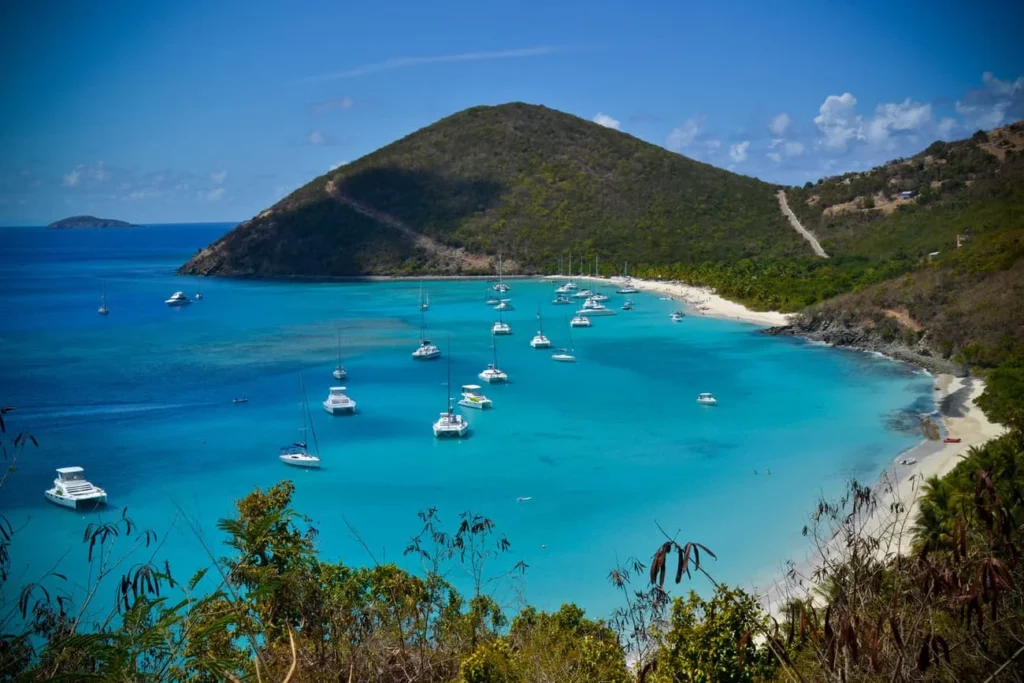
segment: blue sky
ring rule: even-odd
[[[798,183],[915,153],[936,138],[954,138],[1024,117],[1024,52],[1019,35],[1024,5],[1010,2],[759,1],[755,2],[375,2],[153,2],[68,2],[2,3],[0,19],[0,224],[38,224],[72,214],[89,213],[140,222],[245,220],[312,178],[465,107],[518,100],[539,103],[602,123],[683,154],[775,182]]]

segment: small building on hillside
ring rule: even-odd
[[[940,253],[939,251],[935,251],[928,254],[928,260],[932,260],[938,257]]]
[[[916,192],[911,190],[900,191],[900,197],[903,199],[911,199],[916,196]]]

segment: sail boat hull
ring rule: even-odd
[[[288,465],[301,468],[319,468],[321,465],[320,458],[309,454],[284,454],[278,457],[283,462]]]

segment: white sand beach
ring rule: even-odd
[[[933,476],[945,476],[968,454],[969,450],[1005,433],[1007,427],[990,421],[975,402],[985,389],[985,382],[978,378],[961,378],[946,374],[935,376],[935,403],[942,432],[940,440],[926,440],[898,456],[890,467],[881,474],[874,488],[877,495],[877,505],[872,513],[857,521],[856,528],[861,537],[875,537],[881,541],[877,551],[880,559],[910,552],[913,537],[911,531],[918,509],[924,483]],[[796,561],[793,568],[803,579],[800,586],[777,576],[772,586],[752,586],[753,590],[762,592],[764,605],[773,616],[781,618],[780,609],[786,600],[793,597],[803,597],[812,592],[815,583],[809,579],[824,562],[822,553],[834,559],[842,556],[842,538],[834,537],[819,547],[808,548],[808,556],[802,561]],[[954,443],[945,442],[946,438],[961,439]]]
[[[774,311],[759,312],[751,310],[741,304],[726,299],[713,292],[710,288],[693,286],[677,281],[660,281],[631,278],[630,282],[636,289],[673,297],[681,302],[689,305],[693,314],[742,321],[764,326],[781,326],[789,323],[789,315]],[[608,286],[621,286],[623,282],[616,282],[606,278],[591,278]]]
[[[942,440],[925,442],[901,455],[881,479],[879,502],[875,514],[865,522],[864,533],[877,533],[893,522],[895,514],[891,509],[893,501],[900,501],[907,510],[899,516],[905,516],[908,529],[916,516],[921,489],[925,481],[934,476],[944,477],[967,455],[969,450],[1005,433],[1007,428],[989,420],[975,402],[985,388],[984,380],[976,378],[960,378],[944,374],[935,377],[936,406],[941,410],[940,422],[943,429]],[[909,532],[899,537],[899,548],[891,549],[903,553],[908,551],[911,540]],[[917,461],[910,466],[900,465],[898,461],[912,458]],[[961,439],[956,443],[948,443],[943,440],[947,438]]]

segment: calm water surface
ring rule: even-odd
[[[819,495],[839,492],[850,475],[870,481],[917,437],[893,430],[901,414],[929,409],[931,380],[903,364],[759,334],[751,325],[692,316],[674,325],[667,316],[676,306],[648,294],[635,295],[637,308],[572,333],[578,364],[558,364],[529,345],[540,304],[545,331],[557,346],[568,344],[567,308],[551,305],[551,286],[538,282],[513,282],[512,337],[498,339],[499,363],[512,382],[487,389],[494,411],[465,411],[473,430],[465,441],[438,442],[429,429],[446,402],[446,361],[413,363],[418,336],[418,282],[305,284],[190,279],[177,276],[174,268],[231,226],[187,225],[128,229],[54,231],[35,228],[0,229],[0,402],[17,406],[10,428],[32,430],[41,446],[24,455],[13,483],[0,492],[0,508],[21,531],[13,549],[16,579],[30,580],[59,560],[72,585],[86,582],[84,525],[119,513],[125,505],[138,525],[167,533],[160,553],[181,577],[208,563],[196,537],[175,515],[181,509],[218,553],[222,539],[214,524],[247,492],[290,478],[297,485],[294,505],[320,528],[319,546],[324,558],[362,564],[372,560],[346,527],[346,520],[379,559],[408,564],[401,552],[418,527],[416,512],[434,505],[452,527],[463,509],[487,514],[512,541],[511,559],[526,561],[525,598],[547,609],[572,600],[605,617],[619,602],[606,580],[609,569],[632,555],[647,561],[661,539],[656,523],[717,552],[716,577],[748,587],[803,550],[800,528]],[[483,302],[484,282],[429,282],[428,334],[442,345],[451,338],[453,385],[475,382],[491,356],[490,326],[496,316]],[[41,497],[57,466],[82,465],[89,479],[108,490],[111,507],[98,515],[82,515],[50,505]],[[300,412],[299,372],[304,378],[324,466],[321,471],[297,471],[278,462],[277,448],[297,438]],[[342,329],[346,384],[360,410],[352,417],[330,417],[319,408],[332,382],[337,330]],[[176,289],[193,295],[200,284],[205,299],[181,310],[162,303]],[[714,391],[718,407],[702,407],[693,400],[699,391]],[[105,318],[95,314],[104,289],[112,313]],[[234,396],[247,396],[249,404],[232,405]]]

